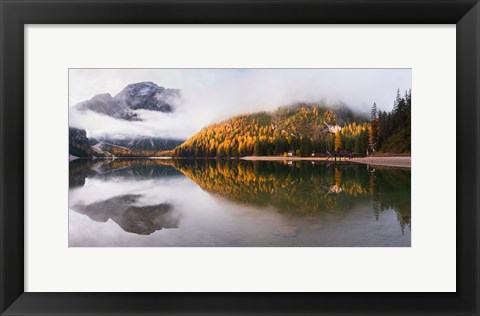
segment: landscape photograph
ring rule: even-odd
[[[242,68],[186,69],[182,68],[122,69],[69,69],[68,132],[69,196],[69,247],[411,247],[411,124],[412,70],[405,68],[272,69]]]

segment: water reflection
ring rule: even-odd
[[[167,203],[145,206],[135,206],[141,196],[139,195],[123,195],[117,197],[111,198],[104,201],[92,203],[87,205],[79,204],[72,207],[76,212],[86,215],[93,220],[100,222],[105,222],[111,219],[121,227],[124,231],[144,235],[148,235],[158,230],[165,228],[176,228],[178,224],[178,218],[176,218],[171,204]]]
[[[365,165],[344,163],[337,164],[302,162],[295,163],[198,160],[81,160],[73,161],[70,166],[70,207],[75,213],[85,215],[92,221],[105,223],[102,229],[70,213],[70,244],[74,246],[122,245],[127,246],[409,246],[411,225],[410,210],[410,170],[394,168],[371,168]],[[84,238],[84,229],[106,230],[109,227],[108,240],[99,241],[92,238]],[[111,220],[124,231],[112,233],[115,228],[107,225]],[[139,239],[134,235],[149,235],[147,239]]]
[[[189,161],[182,160],[173,162],[175,167],[194,181],[205,190],[222,196],[237,202],[263,207],[269,205],[274,205],[279,211],[295,213],[316,213],[333,212],[337,214],[350,210],[356,205],[371,200],[373,201],[373,211],[377,220],[382,212],[388,209],[393,209],[397,215],[403,232],[406,226],[410,227],[410,170],[394,168],[386,168],[376,171],[365,165],[351,164],[347,163],[331,164],[320,162],[315,163],[298,161],[294,164],[263,162],[258,161],[251,163],[235,160],[225,161],[199,160]]]

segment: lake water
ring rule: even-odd
[[[244,246],[353,247],[357,246],[378,247],[393,246],[408,247],[411,243],[411,169],[373,167],[362,164],[317,162],[270,162],[198,160],[176,160],[132,159],[98,160],[77,160],[70,162],[69,215],[69,246],[74,247],[120,246],[124,247],[205,246]]]

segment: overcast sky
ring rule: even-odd
[[[176,106],[176,110],[173,114],[155,113],[142,110],[139,114],[143,122],[130,122],[118,120],[92,113],[74,117],[70,116],[70,125],[85,128],[90,135],[95,137],[103,134],[187,138],[191,136],[203,127],[214,122],[225,119],[237,114],[266,110],[273,110],[280,106],[299,101],[316,101],[323,100],[332,104],[343,102],[356,111],[368,113],[374,101],[379,109],[391,111],[398,87],[402,93],[411,87],[411,69],[69,69],[69,107],[101,93],[109,93],[114,96],[129,84],[145,81],[151,81],[166,88],[181,89],[182,99]]]

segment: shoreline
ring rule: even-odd
[[[365,164],[373,166],[395,167],[402,168],[411,168],[411,156],[372,156],[374,157],[346,158],[338,158],[336,162],[348,162]],[[335,162],[334,158],[327,159],[327,157],[294,157],[272,156],[247,156],[245,157],[238,158],[238,160],[251,161],[322,161]],[[74,159],[70,159],[70,161],[86,159],[93,160],[99,159],[97,160],[134,159],[143,159],[162,160],[193,159],[191,158],[157,157],[97,157],[93,158],[89,157],[77,157]],[[205,160],[203,159],[216,160],[216,158],[192,158],[194,159]],[[231,158],[231,160],[235,160],[237,158]]]
[[[411,156],[387,156],[383,157],[379,156],[380,157],[372,157],[350,158],[352,159],[345,158],[341,159],[341,160],[337,158],[337,162],[343,161],[344,162],[350,162],[366,164],[374,166],[398,167],[405,168],[411,168]],[[269,156],[249,156],[240,158],[240,160],[255,161],[325,161],[334,162],[333,158],[327,159],[327,157],[291,157]]]

